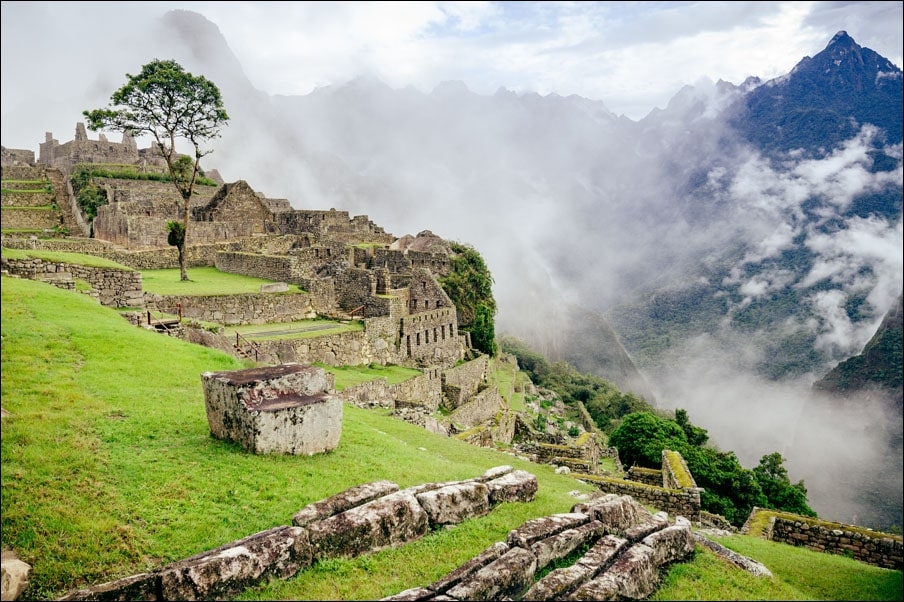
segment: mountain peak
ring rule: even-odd
[[[826,48],[830,48],[835,45],[857,46],[857,45],[853,38],[849,36],[847,32],[843,30],[841,30],[832,38]]]

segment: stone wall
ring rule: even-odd
[[[10,207],[4,207],[0,216],[0,226],[4,229],[41,230],[51,231],[63,224],[62,215],[58,209],[39,207],[30,208]]]
[[[401,318],[400,328],[401,340],[401,353],[405,358],[420,361],[427,365],[433,364],[452,365],[462,357],[461,342],[458,337],[457,314],[454,307],[448,307],[418,313]]]
[[[652,515],[630,497],[609,495],[573,506],[571,512],[531,519],[509,533],[505,542],[498,542],[443,577],[427,586],[411,588],[381,600],[394,601],[449,600],[600,600],[645,599],[655,592],[661,580],[661,569],[672,563],[684,560],[692,555],[696,541],[687,520],[679,516],[671,526],[665,513]],[[582,548],[588,550],[575,561],[566,564],[565,559]]]
[[[299,321],[308,318],[313,304],[311,296],[307,292],[253,293],[216,296],[189,296],[145,294],[145,306],[169,307],[182,306],[184,317],[202,321],[215,322],[226,325],[267,324],[265,323]]]
[[[425,312],[433,309],[454,307],[453,303],[435,277],[429,270],[420,268],[413,272],[408,282],[409,296],[408,300],[409,306],[409,313],[414,314],[420,312]]]
[[[434,412],[439,409],[442,397],[442,375],[444,371],[438,368],[424,369],[423,374],[407,380],[392,386],[392,394],[397,406],[402,405],[415,405],[424,407],[430,412]]]
[[[54,193],[51,191],[44,191],[36,192],[33,190],[41,188],[41,184],[27,183],[19,183],[3,182],[3,187],[9,189],[2,192],[2,205],[4,208],[11,207],[26,208],[24,207],[50,207],[54,202]]]
[[[388,480],[362,484],[301,508],[292,518],[292,525],[278,526],[153,570],[70,592],[60,600],[214,600],[234,598],[247,588],[273,578],[286,579],[319,562],[333,558],[351,558],[418,539],[433,530],[487,514],[502,502],[531,502],[537,493],[537,479],[533,474],[507,466],[498,466],[473,479],[444,483],[429,483],[404,489]]]
[[[443,372],[443,381],[442,385],[443,397],[442,406],[449,410],[453,410],[470,399],[476,393],[478,389],[486,380],[489,361],[489,357],[484,354],[475,359],[457,366],[448,369]]]
[[[51,262],[36,258],[14,259],[2,257],[2,270],[9,275],[46,282],[60,288],[84,293],[98,300],[102,305],[110,307],[144,307],[141,276],[140,272],[111,268],[91,267],[65,263]],[[85,289],[77,285],[79,280],[91,286]]]
[[[285,255],[275,255],[245,252],[233,252],[221,251],[216,254],[215,267],[220,271],[254,277],[296,284],[307,274],[298,267],[298,261],[296,257]]]
[[[259,345],[267,355],[278,357],[281,362],[315,363],[320,362],[331,366],[362,365],[373,363],[385,364],[400,363],[391,341],[378,336],[373,336],[366,330],[301,339],[289,339],[278,341],[260,341]]]
[[[34,151],[26,149],[11,149],[4,147],[0,147],[0,163],[4,170],[4,176],[8,167],[31,166],[35,165],[35,156]],[[27,178],[16,178],[12,176],[6,176],[12,179],[29,179]]]
[[[483,390],[471,396],[467,402],[457,407],[448,417],[447,422],[454,427],[456,431],[460,432],[492,420],[506,407],[503,399],[495,386]]]
[[[749,533],[751,523],[757,520],[761,513],[767,514],[769,525],[762,535],[766,539],[806,548],[816,551],[848,556],[865,563],[889,569],[900,570],[904,567],[904,540],[901,536],[872,531],[861,527],[831,522],[809,517],[755,507],[740,532]]]
[[[700,522],[701,489],[691,489],[675,490],[609,477],[603,477],[591,475],[577,475],[579,479],[595,486],[604,492],[631,496],[649,505],[672,514],[678,514],[687,518],[695,523]]]
[[[652,469],[635,466],[631,466],[626,473],[627,480],[636,481],[647,485],[660,486],[664,486],[662,470]]]

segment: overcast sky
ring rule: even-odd
[[[426,93],[442,81],[461,80],[474,92],[491,94],[501,87],[518,92],[574,94],[601,101],[612,111],[635,120],[664,105],[685,84],[695,85],[702,77],[738,83],[753,75],[766,79],[787,73],[803,57],[818,54],[838,31],[844,29],[858,42],[902,66],[902,2],[250,2],[2,2],[2,7],[2,144],[14,148],[32,148],[55,123],[45,115],[43,123],[33,122],[26,112],[66,86],[98,60],[96,49],[104,46],[108,57],[122,52],[132,30],[174,8],[197,11],[217,25],[254,85],[267,94],[302,95],[317,87],[344,82],[360,75],[374,75],[396,89],[411,85]],[[66,141],[85,100],[79,102],[55,135]]]

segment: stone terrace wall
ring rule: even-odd
[[[186,296],[145,294],[145,306],[174,307],[181,304],[183,317],[203,321],[216,322],[227,325],[263,324],[267,323],[299,321],[308,317],[312,302],[311,296],[304,292],[287,292],[283,293],[253,293],[216,296]]]
[[[629,480],[636,481],[649,485],[658,486],[663,486],[663,479],[662,470],[652,469],[634,466],[633,466],[627,471],[626,475]]]
[[[444,371],[438,368],[425,369],[423,374],[407,380],[392,386],[392,393],[397,405],[416,405],[425,407],[428,411],[433,412],[438,411],[442,397],[442,375]]]
[[[351,558],[418,539],[432,530],[487,514],[502,502],[530,502],[537,493],[537,481],[535,475],[507,466],[500,466],[488,470],[481,476],[463,481],[424,484],[404,489],[388,480],[362,484],[301,508],[292,518],[292,526],[278,526],[154,570],[71,592],[60,600],[217,600],[233,598],[247,588],[272,578],[287,579],[318,562],[332,558]]]
[[[453,410],[473,397],[482,383],[486,380],[489,358],[484,354],[475,359],[444,371],[442,388],[443,392],[443,406],[449,410]]]
[[[506,407],[504,400],[499,393],[497,387],[493,386],[473,395],[467,402],[457,407],[449,416],[446,422],[454,426],[456,430],[460,432],[492,420]]]
[[[221,251],[216,254],[215,263],[216,268],[220,271],[265,279],[297,284],[306,277],[310,276],[310,271],[305,265],[300,265],[296,257],[285,255],[269,255],[245,252],[231,252]]]
[[[355,406],[365,408],[381,407],[385,408],[408,407],[422,408],[429,412],[435,412],[438,408],[441,395],[441,378],[439,369],[435,368],[428,370],[424,373],[397,384],[389,385],[387,379],[380,378],[346,388],[338,394],[343,400]]]
[[[774,517],[771,540],[803,547],[818,551],[851,556],[855,559],[876,566],[897,570],[904,568],[904,554],[900,537],[896,539],[877,533],[874,538],[859,530],[853,531],[842,528],[834,528],[801,520],[793,520],[780,517]]]
[[[62,225],[63,221],[60,211],[49,208],[24,208],[4,207],[0,216],[0,226],[4,229],[47,230],[52,230]]]
[[[595,486],[604,492],[631,496],[649,505],[669,513],[683,516],[695,523],[700,522],[701,488],[676,490],[609,477],[599,477],[592,475],[577,475],[579,479]]]
[[[282,362],[316,363],[320,362],[332,366],[363,365],[373,363],[386,364],[401,363],[390,341],[378,336],[374,336],[366,330],[302,339],[289,339],[278,341],[259,341],[258,343],[265,354],[278,358]]]
[[[139,272],[110,268],[91,267],[57,262],[50,262],[35,258],[21,259],[11,259],[2,257],[2,271],[14,276],[42,281],[67,290],[82,292],[98,300],[102,305],[110,307],[144,307],[141,276]],[[78,291],[76,284],[79,279],[91,285],[90,290]]]
[[[862,528],[779,511],[754,507],[741,530],[742,533],[751,534],[751,524],[762,520],[761,514],[766,513],[769,525],[762,534],[763,538],[792,545],[805,547],[816,551],[850,556],[858,560],[872,565],[890,569],[901,570],[904,563],[904,540],[901,536],[878,532]]]

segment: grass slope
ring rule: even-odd
[[[504,463],[536,473],[540,489],[533,503],[503,504],[488,515],[433,533],[404,546],[349,560],[331,560],[306,569],[293,579],[265,584],[245,592],[240,599],[278,600],[375,599],[429,583],[462,564],[529,518],[567,511],[575,504],[571,490],[591,491],[588,486],[543,466],[443,437],[375,411],[344,406],[342,439],[334,452],[310,457],[253,455],[210,436],[204,408],[201,372],[242,368],[239,360],[217,351],[130,326],[116,311],[100,306],[90,298],[42,283],[3,277],[2,288],[2,406],[8,413],[2,421],[2,547],[11,547],[34,569],[23,599],[52,599],[76,588],[152,569],[274,526],[289,524],[294,513],[305,505],[362,483],[388,478],[403,487],[426,482],[469,478]],[[756,558],[763,545],[774,546],[776,553],[763,561],[777,576],[771,580],[756,580],[701,550],[693,562],[676,565],[668,580],[658,599],[901,599],[901,571],[885,571],[843,558],[809,552],[804,569],[785,576],[780,569],[800,550],[747,537],[731,537],[722,544],[748,544],[746,553]]]

